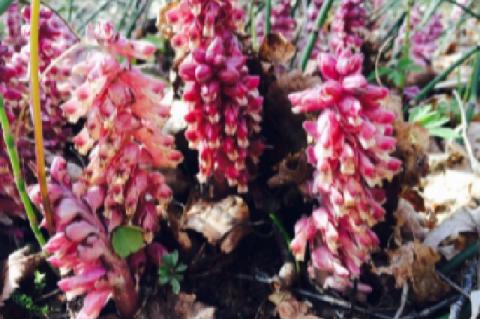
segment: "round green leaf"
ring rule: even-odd
[[[145,244],[142,231],[139,227],[129,226],[122,226],[115,229],[112,238],[112,245],[114,250],[116,254],[123,258],[124,258],[138,251],[143,248]]]

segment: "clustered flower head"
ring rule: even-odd
[[[59,281],[58,285],[67,295],[68,299],[85,295],[82,308],[76,317],[78,319],[96,319],[109,299],[113,296],[125,303],[136,303],[134,282],[126,261],[120,258],[114,253],[110,243],[109,234],[97,214],[103,203],[105,195],[101,187],[92,187],[81,197],[77,197],[72,191],[72,183],[67,171],[67,163],[62,157],[56,157],[52,163],[48,187],[54,213],[55,234],[44,247],[45,251],[52,255],[47,259],[51,265],[60,269],[66,276]],[[28,191],[34,203],[40,206],[42,202],[38,184]]]
[[[298,221],[295,228],[295,237],[290,247],[297,259],[303,260],[308,243],[312,261],[310,269],[312,276],[320,276],[324,286],[342,290],[351,286],[351,280],[359,277],[361,265],[369,260],[370,254],[378,244],[378,240],[371,227],[383,219],[384,213],[382,205],[385,198],[381,185],[383,180],[390,180],[401,169],[401,161],[388,155],[395,149],[396,139],[392,137],[394,114],[381,106],[380,100],[386,97],[388,90],[369,84],[362,73],[363,54],[354,54],[349,50],[339,51],[338,56],[322,53],[319,59],[319,68],[325,82],[311,89],[289,95],[295,112],[319,112],[318,119],[304,123],[304,128],[313,141],[313,145],[308,147],[307,152],[308,160],[315,168],[313,180],[310,186],[311,193],[318,199],[320,206],[314,210],[310,217],[305,217]]]
[[[159,169],[175,168],[182,159],[181,153],[174,149],[174,138],[161,131],[170,113],[170,106],[162,102],[165,85],[162,81],[143,74],[128,61],[133,58],[143,59],[154,56],[155,47],[147,42],[127,40],[114,31],[111,23],[103,22],[89,28],[87,35],[104,49],[90,54],[74,67],[72,72],[82,84],[75,89],[70,100],[62,105],[63,111],[70,122],[76,122],[81,118],[87,118],[84,127],[73,140],[78,151],[82,154],[89,154],[89,163],[84,172],[84,176],[75,191],[82,194],[91,186],[101,186],[105,192],[105,217],[110,221],[109,228],[112,229],[123,222],[132,221],[148,231],[154,232],[158,225],[158,215],[166,203],[171,199],[172,193]],[[118,54],[127,60],[122,63],[116,59]]]
[[[423,13],[417,6],[412,11],[410,23],[412,32],[410,42],[410,54],[413,61],[420,66],[426,66],[428,62],[432,59],[433,55],[437,49],[438,45],[438,41],[443,31],[442,15],[438,13],[433,14],[424,27],[418,28],[420,25],[423,18]]]
[[[342,1],[334,16],[331,27],[330,46],[333,50],[348,48],[359,50],[363,43],[363,39],[359,33],[365,28],[366,22],[366,11],[364,7],[364,0],[342,0]]]
[[[199,151],[199,169],[198,178],[201,183],[206,183],[210,177],[226,178],[229,185],[236,188],[240,192],[246,192],[248,181],[248,165],[257,163],[263,150],[263,145],[259,138],[263,99],[258,94],[259,77],[249,75],[245,56],[242,52],[240,43],[234,33],[243,16],[242,11],[235,9],[230,0],[182,0],[177,6],[168,12],[167,19],[173,26],[175,34],[171,41],[175,50],[189,52],[179,66],[179,74],[185,83],[182,99],[188,104],[189,110],[185,118],[188,126],[185,135],[191,148]]]
[[[270,21],[271,23],[271,32],[275,33],[279,33],[289,40],[292,41],[294,37],[296,28],[296,21],[291,15],[292,9],[290,0],[279,0],[278,3],[272,6]],[[261,44],[262,40],[263,41],[265,25],[265,15],[263,11],[258,15],[256,25],[257,31],[257,35]]]
[[[19,4],[14,2],[8,8],[4,16],[6,37],[0,42],[0,93],[4,97],[5,106],[16,140],[16,145],[22,161],[24,175],[27,183],[34,182],[34,177],[28,166],[34,161],[34,155],[28,114],[29,110],[29,47],[28,42],[29,30],[30,8],[27,6],[22,9]],[[45,145],[50,151],[55,152],[63,146],[67,136],[59,105],[68,96],[60,93],[58,87],[63,79],[68,75],[69,70],[61,65],[51,68],[51,72],[42,77],[41,89],[42,93],[41,99],[43,127]],[[42,7],[40,17],[40,70],[43,72],[51,62],[59,56],[76,41],[75,37],[62,20],[47,8]],[[0,212],[12,216],[23,216],[23,210],[15,187],[11,170],[3,141],[0,141],[0,198]]]

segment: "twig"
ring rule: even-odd
[[[463,139],[471,165],[472,169],[475,173],[480,175],[480,163],[475,157],[471,144],[469,140],[467,131],[468,129],[468,124],[466,115],[466,111],[462,101],[457,91],[455,89],[453,92],[460,110],[462,130],[462,135]]]
[[[442,81],[457,67],[469,58],[475,53],[480,50],[480,46],[475,46],[466,52],[456,61],[440,74],[436,77],[416,95],[412,102],[414,104],[425,98],[428,93],[433,89],[438,82]]]
[[[465,12],[475,18],[480,20],[480,15],[476,13],[466,6],[454,0],[445,0],[448,2],[457,6],[463,10]]]
[[[403,313],[406,303],[408,297],[409,287],[408,283],[406,282],[405,282],[402,289],[402,292],[400,305],[398,309],[395,314],[394,319],[399,319],[400,317]]]
[[[7,148],[7,153],[11,164],[15,182],[19,195],[24,207],[31,228],[39,245],[42,246],[45,244],[45,239],[39,228],[37,218],[31,202],[26,190],[25,183],[22,176],[20,161],[15,145],[14,139],[11,133],[9,122],[4,106],[4,101],[2,96],[0,96],[0,121],[3,132],[3,138]]]
[[[458,296],[453,296],[451,297],[446,299],[430,307],[425,309],[418,313],[416,313],[399,318],[401,319],[406,319],[427,318],[432,318],[432,314],[446,306],[454,301]]]
[[[437,275],[444,281],[454,289],[460,293],[460,294],[469,299],[470,299],[470,297],[468,293],[466,293],[464,289],[458,285],[445,275],[442,273],[438,271],[436,271]]]
[[[43,136],[42,127],[41,104],[40,97],[39,66],[39,29],[40,7],[40,0],[32,0],[31,5],[30,38],[30,75],[31,77],[30,90],[32,106],[32,118],[34,126],[35,147],[37,171],[38,182],[39,184],[48,232],[53,232],[53,215],[50,203],[46,179],[45,164],[45,157]]]
[[[310,36],[305,50],[302,56],[301,63],[301,69],[303,73],[306,68],[307,64],[317,40],[319,32],[326,20],[331,7],[333,3],[333,0],[325,0],[322,4],[320,11],[315,22],[314,28]]]
[[[359,307],[341,299],[336,298],[328,295],[322,295],[314,293],[304,289],[297,289],[294,291],[305,297],[329,304],[333,306],[349,310],[353,310],[359,313],[367,315],[371,318],[375,317],[381,319],[391,319],[391,317],[373,312],[363,308]]]

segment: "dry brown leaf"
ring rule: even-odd
[[[28,255],[31,249],[27,246],[16,251],[9,255],[8,259],[4,262],[1,273],[2,273],[2,278],[1,285],[2,293],[0,297],[0,306],[2,306],[4,301],[8,299],[14,291],[14,290],[18,288],[20,283],[26,276],[31,275],[38,265],[42,260],[42,257],[38,254]]]
[[[464,148],[464,147],[453,141],[448,141],[445,145],[445,152],[435,152],[429,154],[429,169],[430,173],[446,170],[446,169],[469,170],[470,168],[470,163],[468,159],[468,155]]]
[[[439,277],[436,272],[435,267],[436,262],[440,259],[439,255],[430,247],[416,241],[404,245],[397,249],[389,252],[390,265],[385,267],[380,267],[373,270],[378,274],[385,274],[392,275],[395,279],[397,288],[401,287],[406,283],[410,284],[413,290],[416,300],[420,302],[435,301],[446,293],[449,288]]]
[[[237,196],[229,196],[218,202],[212,203],[201,201],[194,204],[185,212],[182,227],[184,229],[191,229],[203,234],[207,239],[210,244],[216,244],[221,242],[221,250],[225,253],[230,253],[235,247],[240,240],[249,230],[247,223],[249,219],[249,211],[248,207],[242,198]]]
[[[321,318],[311,313],[312,304],[306,301],[298,301],[290,292],[284,291],[279,291],[274,293],[269,296],[269,301],[275,304],[277,313],[278,313],[280,319],[319,319]]]
[[[190,294],[180,293],[175,307],[175,313],[182,319],[214,319],[216,309],[213,307],[207,307],[203,304],[199,302],[196,302],[196,297],[194,294]]]
[[[394,214],[395,215],[396,223],[394,230],[394,236],[397,244],[399,245],[405,240],[403,240],[407,235],[409,239],[421,240],[420,241],[424,239],[427,232],[427,228],[425,226],[425,219],[420,213],[415,211],[413,205],[406,200],[401,198],[398,204],[397,209]]]
[[[425,244],[435,249],[448,259],[452,258],[459,253],[458,245],[456,244],[457,240],[463,240],[459,236],[466,233],[474,233],[478,234],[480,230],[480,208],[478,208],[471,210],[465,207],[459,209],[448,218],[444,220],[425,237],[424,244]]]
[[[291,44],[289,40],[279,33],[270,33],[264,38],[259,50],[259,55],[261,59],[267,61],[271,62],[275,64],[284,64],[291,60],[295,54],[295,46]]]
[[[193,294],[187,294],[182,292],[177,295],[170,294],[166,297],[160,296],[153,296],[134,318],[136,319],[215,319],[215,315],[216,309],[213,307],[209,307],[200,302],[196,301],[196,296]]]
[[[411,185],[417,184],[420,177],[425,175],[428,170],[428,161],[427,152],[429,145],[429,135],[427,130],[418,124],[405,122],[395,122],[395,129],[397,141],[397,150],[395,155],[403,161],[403,172],[400,174],[404,182]]]
[[[461,207],[470,205],[476,200],[480,199],[480,177],[472,172],[459,170],[448,169],[444,172],[429,175],[422,181],[423,189],[423,196],[425,200],[425,205],[426,209],[435,212],[453,212]]]

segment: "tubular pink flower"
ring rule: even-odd
[[[137,294],[134,282],[126,261],[115,255],[111,246],[109,236],[103,223],[97,214],[98,205],[92,205],[87,196],[93,197],[92,193],[96,193],[96,197],[103,195],[99,188],[92,188],[86,197],[77,197],[72,191],[72,186],[66,172],[67,163],[63,158],[57,157],[53,160],[51,168],[51,178],[49,186],[54,214],[55,234],[43,248],[51,254],[48,260],[52,265],[61,269],[67,276],[58,282],[59,288],[65,292],[68,298],[85,295],[84,304],[77,318],[94,319],[98,318],[101,310],[112,295],[117,303],[121,302],[127,307],[135,308],[137,301]],[[38,185],[31,188],[29,192],[33,202],[42,208]],[[129,298],[120,298],[123,294],[127,294]]]
[[[290,0],[280,0],[272,6],[270,21],[271,21],[271,32],[276,33],[282,34],[286,38],[291,41],[292,41],[294,37],[297,24],[295,19],[291,17],[291,13],[292,9]],[[262,13],[258,15],[256,22],[257,33],[260,43],[263,41],[265,24],[265,18],[263,10]]]
[[[309,189],[322,206],[313,211],[312,216],[300,218],[295,228],[295,237],[291,245],[292,252],[298,260],[303,260],[307,245],[310,247],[312,277],[320,271],[324,286],[342,290],[351,287],[351,280],[359,277],[361,265],[369,260],[370,254],[378,244],[378,239],[370,228],[383,219],[384,211],[381,205],[385,199],[381,186],[384,180],[390,180],[401,168],[401,161],[388,155],[395,149],[396,140],[392,136],[394,115],[381,107],[380,102],[388,93],[387,89],[369,85],[361,73],[362,55],[353,53],[349,50],[340,51],[338,57],[328,54],[320,54],[319,68],[326,82],[305,91],[291,94],[290,98],[295,112],[319,112],[317,120],[304,122],[305,131],[313,138],[314,143],[306,149],[309,163],[316,169]]]
[[[263,99],[258,94],[259,77],[248,74],[245,57],[241,50],[241,46],[234,33],[243,15],[242,11],[235,9],[229,0],[216,1],[212,0],[183,0],[167,13],[167,18],[173,26],[175,34],[172,40],[172,46],[179,51],[189,52],[179,67],[178,73],[185,83],[183,99],[188,105],[189,111],[185,118],[187,125],[185,135],[190,147],[199,152],[199,169],[198,178],[201,183],[206,183],[209,178],[213,176],[226,179],[229,185],[241,192],[247,191],[249,165],[257,163],[263,150],[263,145],[259,138]]]
[[[61,106],[65,115],[71,122],[76,122],[81,118],[86,118],[85,126],[73,140],[80,153],[89,154],[90,161],[82,180],[83,186],[77,184],[77,191],[96,203],[95,207],[101,205],[98,198],[94,198],[84,192],[93,186],[100,188],[104,194],[105,215],[110,221],[109,230],[122,223],[123,218],[135,221],[147,231],[157,230],[158,215],[169,200],[172,194],[162,174],[155,170],[165,168],[174,168],[182,159],[182,155],[174,149],[174,137],[162,133],[163,126],[169,115],[169,106],[162,102],[165,84],[157,79],[144,75],[136,68],[130,65],[129,59],[152,57],[155,50],[153,46],[142,41],[133,41],[124,38],[114,31],[111,23],[103,22],[88,28],[88,35],[100,45],[107,52],[94,52],[73,68],[76,76],[85,81],[73,91],[72,97]],[[128,59],[123,64],[117,61],[116,55],[120,55]]]

